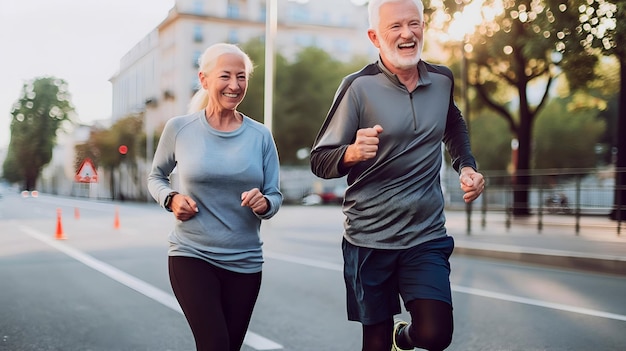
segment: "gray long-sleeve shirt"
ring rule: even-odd
[[[476,169],[476,164],[470,150],[467,128],[462,116],[453,99],[453,77],[449,68],[420,61],[418,65],[419,81],[415,90],[410,91],[389,71],[379,62],[370,65],[344,79],[339,87],[328,115],[314,143],[311,154],[311,168],[314,174],[322,178],[334,178],[347,175],[348,187],[345,192],[343,211],[346,216],[344,238],[354,245],[382,249],[395,249],[406,248],[447,235],[445,227],[444,200],[440,184],[440,173],[442,162],[442,141],[452,157],[453,166],[457,171],[466,166]],[[342,158],[349,144],[353,143],[358,129],[372,127],[378,123],[384,130],[380,135],[377,156],[348,168],[342,167]]]
[[[176,190],[191,197],[196,201],[199,211],[193,218],[182,222],[178,221],[169,236],[170,246],[168,255],[195,257],[205,260],[225,269],[245,273],[260,272],[263,261],[260,234],[261,220],[270,218],[276,214],[282,203],[282,195],[279,190],[279,160],[271,133],[265,126],[245,116],[242,124],[236,131],[224,132],[216,130],[209,125],[203,111],[192,114],[173,118],[167,122],[157,147],[148,181],[149,192],[162,207],[166,197],[172,191]],[[270,209],[262,215],[255,214],[250,207],[241,207],[241,193],[257,187],[270,202]],[[175,166],[180,189],[173,189],[169,178]]]

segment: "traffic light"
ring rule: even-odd
[[[128,151],[128,147],[125,145],[120,145],[118,149],[119,153],[122,155],[126,155]]]

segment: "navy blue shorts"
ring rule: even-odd
[[[449,278],[450,274],[450,267],[449,258],[454,248],[454,240],[451,236],[447,236],[420,244],[411,248],[399,250],[392,250],[374,249],[355,246],[344,239],[342,245],[344,260],[344,277],[347,295],[347,312],[349,320],[360,322],[365,325],[377,324],[389,319],[395,315],[401,313],[400,296],[405,303],[417,299],[432,299],[446,302],[452,306],[451,291]]]

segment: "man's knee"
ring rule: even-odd
[[[436,351],[443,350],[449,346],[452,340],[452,328],[428,326],[419,326],[412,324],[409,328],[408,332],[411,339],[415,344],[413,346],[432,351]]]

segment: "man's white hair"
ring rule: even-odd
[[[405,0],[370,0],[368,6],[368,10],[369,28],[378,31],[378,27],[380,22],[380,8],[383,4],[391,2],[403,1]],[[410,0],[415,3],[423,19],[424,7],[422,0]]]

